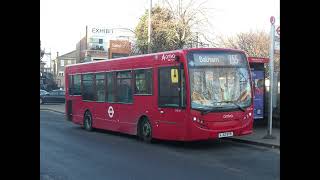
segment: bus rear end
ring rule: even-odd
[[[252,133],[253,123],[253,97],[252,92],[250,71],[247,59],[245,53],[241,51],[217,49],[213,50],[203,49],[205,50],[191,50],[186,52],[188,70],[190,99],[190,115],[187,121],[188,127],[186,140],[213,139],[234,136],[239,136]]]

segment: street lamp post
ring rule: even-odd
[[[149,10],[148,23],[148,53],[151,53],[151,14],[152,4],[152,0],[148,1],[150,2],[149,6]]]

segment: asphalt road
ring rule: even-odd
[[[64,120],[64,115],[48,111],[40,111],[40,179],[45,180],[58,179],[78,180],[121,179],[143,179],[148,180],[155,179],[178,180],[182,179],[199,180],[227,179],[234,180],[240,179],[253,180],[267,180],[280,179],[280,151],[276,149],[272,149],[222,140],[201,142],[185,143],[179,142],[157,141],[152,144],[147,144],[140,141],[134,136],[125,135],[107,131],[100,131],[88,132],[68,121]]]

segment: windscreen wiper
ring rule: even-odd
[[[223,108],[223,106],[216,106],[216,107],[209,109],[201,111],[201,115],[204,115],[210,113],[208,112],[213,112],[217,110],[219,108]],[[233,101],[223,101],[219,102],[213,102],[216,103],[231,103],[235,105],[236,107],[237,105],[237,108],[244,112],[245,112],[245,109],[242,107],[237,103]]]
[[[238,109],[239,109],[244,112],[245,112],[245,109],[242,107],[237,103],[233,101],[223,101],[221,102],[216,102],[219,103],[231,103],[238,107]]]
[[[222,101],[218,102],[213,102],[216,103],[231,103],[235,105],[236,107],[237,105],[237,108],[244,112],[245,112],[245,109],[242,107],[237,103],[233,101]],[[209,113],[205,111],[205,114]],[[207,110],[210,112],[213,112],[211,111]]]
[[[238,104],[239,103],[233,102],[229,102],[237,106],[241,111],[245,112],[245,109]]]
[[[213,112],[217,110],[217,108],[224,108],[221,106],[217,106],[219,107],[216,107],[202,111],[201,110],[201,115],[204,115],[210,113],[208,112]]]

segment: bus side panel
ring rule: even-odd
[[[72,121],[77,124],[81,124],[82,125],[83,123],[84,111],[82,107],[83,106],[82,97],[80,96],[74,96],[73,95],[72,100],[73,106],[72,104],[73,119]]]
[[[154,102],[155,97],[152,95],[140,96],[142,95],[134,95],[133,102],[134,100],[134,104],[131,109],[127,109],[132,112],[128,113],[123,113],[125,114],[121,117],[125,117],[125,118],[128,123],[125,123],[121,124],[123,130],[127,130],[125,131],[129,134],[133,134],[133,135],[137,134],[137,128],[139,120],[142,116],[146,116],[149,120],[152,126],[153,123],[154,125],[153,119],[152,112],[151,114],[153,107],[154,109]]]
[[[157,139],[168,140],[173,140],[184,141],[185,139],[185,130],[184,125],[171,124],[163,123],[159,123],[158,121],[154,124],[153,129],[153,137]]]
[[[118,122],[116,121],[116,117],[118,115],[114,113],[112,118],[109,117],[108,110],[109,106],[111,106],[115,109],[114,105],[108,103],[102,102],[93,102],[94,107],[92,107],[93,115],[93,127],[99,129],[109,130],[114,131],[118,129]]]

